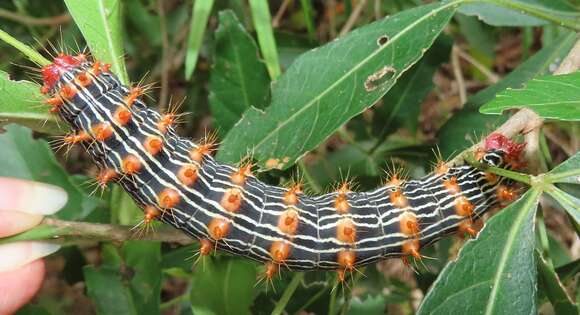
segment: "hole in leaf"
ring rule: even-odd
[[[389,66],[385,66],[373,74],[368,76],[364,83],[365,91],[370,92],[389,81],[394,77],[396,71],[393,67]]]
[[[380,37],[377,40],[377,45],[382,46],[389,42],[389,37],[386,35],[384,35]]]

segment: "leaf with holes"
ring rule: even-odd
[[[3,121],[14,122],[25,125],[37,131],[48,132],[54,134],[62,133],[58,128],[56,123],[57,121],[56,116],[48,114],[48,106],[42,103],[42,98],[39,85],[28,81],[14,81],[10,79],[7,73],[0,71],[0,125],[4,125]]]
[[[517,201],[490,219],[477,238],[466,243],[459,253],[457,261],[449,263],[440,274],[418,310],[418,314],[469,314],[476,310],[480,313],[493,314],[500,312],[507,314],[537,314],[536,300],[537,272],[534,256],[535,245],[534,222],[540,191],[532,188]]]
[[[235,162],[250,152],[260,163],[268,168],[287,168],[301,156],[318,145],[351,118],[371,106],[387,92],[401,75],[420,59],[452,17],[459,1],[446,1],[405,11],[353,31],[345,37],[304,54],[294,62],[288,70],[273,86],[271,105],[263,112],[254,108],[249,109],[224,139],[218,158],[224,161]]]
[[[572,74],[553,76],[544,76],[538,77],[528,82],[524,88],[518,89],[509,89],[497,95],[496,99],[481,107],[481,113],[500,114],[507,109],[527,107],[533,110],[544,118],[573,121],[580,121],[580,71]]]

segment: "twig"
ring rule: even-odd
[[[453,71],[457,84],[460,101],[462,105],[466,103],[467,99],[466,93],[465,83],[458,56],[458,49],[454,44],[451,55],[451,60]]]
[[[280,22],[290,3],[293,1],[291,0],[284,0],[280,6],[272,21],[272,25],[274,28],[278,28],[280,24]]]
[[[456,48],[457,55],[465,60],[471,64],[475,67],[484,75],[485,75],[489,83],[493,84],[497,83],[500,79],[499,76],[494,73],[485,67],[485,66],[475,59],[458,47],[454,45],[454,48]]]
[[[11,11],[0,8],[0,18],[9,20],[23,24],[31,26],[40,26],[49,25],[49,26],[65,24],[71,21],[71,16],[68,14],[64,14],[56,16],[39,18],[22,15]]]
[[[366,6],[367,0],[362,0],[357,3],[357,5],[354,9],[343,27],[339,33],[339,37],[341,37],[348,33],[352,28],[358,19],[364,7]]]
[[[121,242],[132,239],[137,239],[134,232],[130,226],[115,225],[109,224],[101,224],[60,220],[51,218],[45,218],[39,227],[48,226],[54,228],[56,232],[56,236],[50,239],[57,240],[61,239],[65,241],[88,241],[86,240]],[[185,245],[193,243],[193,239],[179,230],[167,228],[164,228],[157,231],[152,231],[138,238],[140,240],[156,241],[177,243]]]

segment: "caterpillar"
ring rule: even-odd
[[[283,265],[292,270],[337,270],[344,280],[344,273],[366,264],[390,257],[421,259],[420,249],[451,233],[460,232],[476,236],[478,229],[476,221],[489,210],[514,198],[514,192],[502,177],[481,170],[465,163],[453,167],[440,162],[432,173],[416,180],[406,180],[394,173],[382,186],[367,192],[353,192],[346,183],[333,192],[318,196],[306,195],[299,184],[286,188],[264,184],[252,174],[252,166],[249,162],[237,167],[218,162],[210,155],[214,149],[212,142],[196,143],[178,136],[173,126],[176,115],[159,113],[147,107],[142,98],[143,88],[124,86],[111,71],[109,65],[94,61],[84,54],[72,55],[61,54],[41,70],[44,82],[41,92],[48,96],[46,102],[74,131],[63,139],[68,144],[82,144],[101,171],[96,180],[103,186],[112,181],[119,183],[143,210],[145,223],[158,219],[200,240],[200,254],[207,255],[215,248],[266,263],[266,273],[270,276]],[[477,159],[488,165],[509,168],[517,162],[524,145],[516,143],[499,134],[492,134],[486,140],[483,150],[476,152]]]

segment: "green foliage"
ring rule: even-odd
[[[535,78],[528,82],[524,88],[515,90],[508,90],[497,95],[495,100],[484,105],[480,108],[482,113],[488,113],[499,114],[506,109],[527,107],[533,110],[544,118],[564,120],[580,120],[580,73],[571,73],[573,74],[554,76],[543,76]]]
[[[0,136],[0,176],[26,178],[59,185],[69,193],[69,203],[56,217],[69,220],[134,225],[142,219],[136,206],[118,186],[100,198],[88,196],[84,177],[68,173],[87,173],[91,164],[81,150],[74,148],[67,154],[51,150],[44,139],[34,139],[29,128],[6,124],[15,122],[33,129],[40,138],[65,132],[46,111],[37,84],[26,81],[21,67],[13,67],[10,62],[24,63],[14,47],[35,63],[46,64],[42,49],[48,40],[69,43],[74,51],[87,44],[95,58],[109,63],[124,82],[150,82],[166,77],[174,95],[188,96],[181,111],[192,111],[181,134],[202,136],[209,120],[223,142],[218,156],[223,161],[238,162],[240,157],[252,153],[262,167],[283,169],[258,175],[270,183],[285,183],[294,172],[303,175],[311,191],[320,192],[347,176],[356,178],[362,190],[380,185],[387,164],[403,165],[413,177],[428,173],[435,143],[445,158],[461,152],[476,138],[488,133],[510,117],[504,110],[525,106],[550,119],[547,151],[541,153],[542,165],[557,165],[538,176],[516,175],[532,186],[521,198],[492,217],[476,239],[467,241],[455,259],[450,259],[458,243],[447,238],[421,252],[438,260],[425,259],[413,266],[419,273],[399,271],[396,264],[369,266],[355,272],[345,286],[337,286],[334,273],[318,272],[288,274],[282,266],[280,276],[256,286],[256,276],[264,270],[251,261],[222,254],[197,260],[193,257],[198,245],[180,246],[149,241],[91,242],[92,246],[77,246],[79,235],[69,228],[43,225],[0,242],[61,237],[69,247],[58,254],[67,259],[66,272],[76,273],[93,305],[87,306],[96,314],[274,314],[310,312],[318,314],[413,314],[416,310],[417,296],[425,296],[418,314],[498,313],[529,314],[550,306],[559,314],[575,313],[579,292],[569,288],[580,270],[580,260],[569,253],[568,245],[559,241],[564,232],[580,234],[580,153],[575,152],[579,128],[578,75],[549,76],[578,40],[575,31],[579,30],[577,2],[562,0],[449,0],[423,6],[421,1],[336,1],[338,7],[329,7],[331,2],[295,1],[282,12],[271,1],[253,0],[160,2],[149,0],[66,0],[62,3],[34,0],[0,4],[2,26],[0,56],[0,122],[7,129]],[[20,314],[66,314],[77,301],[44,293]],[[519,38],[519,30],[493,26],[524,26],[524,34],[544,33],[542,38],[530,36],[515,61],[500,61],[511,56],[502,38]],[[548,228],[538,210],[539,199],[549,195],[542,207],[560,208],[545,214],[568,217],[571,227]],[[59,31],[53,24],[28,24],[27,16],[50,17],[67,11],[75,21]],[[477,62],[449,59],[455,45]],[[482,65],[502,79],[495,83],[476,68]],[[462,87],[469,95],[465,104],[458,104],[456,95]],[[458,85],[457,70],[469,86]],[[528,49],[543,47],[528,58]],[[71,259],[70,250],[74,250],[82,259]],[[164,5],[164,16],[159,15],[159,6]],[[152,90],[153,98],[163,92]]]

